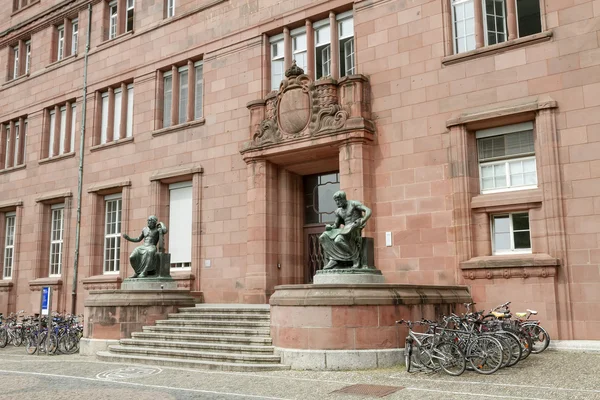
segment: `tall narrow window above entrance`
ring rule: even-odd
[[[304,176],[304,192],[305,224],[321,224],[333,222],[336,219],[334,213],[337,207],[333,199],[334,193],[340,189],[339,172],[330,172],[332,173]]]
[[[271,48],[271,90],[278,90],[284,75],[284,44],[283,35],[278,35],[270,38]]]
[[[306,28],[299,28],[291,32],[292,42],[292,48],[293,58],[296,62],[297,66],[301,68],[306,72],[307,70],[307,53]]]
[[[64,56],[65,31],[64,25],[61,25],[57,27],[57,52],[56,61],[61,60]]]
[[[134,24],[134,8],[135,0],[127,0],[127,4],[126,13],[127,13],[126,18],[127,18],[126,23],[126,32],[129,32],[133,30]]]
[[[171,255],[171,268],[176,270],[179,269],[187,269],[191,268],[192,251],[192,200],[193,196],[192,187],[192,181],[169,184],[169,194],[170,198],[169,205],[169,252]]]
[[[340,52],[340,78],[355,73],[355,63],[354,59],[355,55],[354,44],[354,35],[352,11],[335,16],[337,17],[338,23],[339,48]]]
[[[313,23],[315,42],[315,47],[316,79],[317,79],[331,75],[331,34],[329,20],[328,19]]]
[[[117,6],[117,2],[115,1],[116,2],[111,2],[109,5],[109,32],[108,39],[112,39],[116,37],[117,35],[117,18],[118,13],[117,11],[118,7]]]

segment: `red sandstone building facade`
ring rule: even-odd
[[[342,189],[374,210],[364,234],[375,239],[375,263],[389,283],[467,285],[480,308],[512,300],[515,308],[535,308],[553,336],[562,339],[599,339],[600,263],[600,9],[599,1],[541,0],[325,1],[147,0],[17,0],[0,11],[0,254],[0,312],[36,311],[41,286],[55,287],[54,309],[82,311],[88,290],[117,287],[131,273],[127,258],[134,246],[119,238],[123,232],[136,237],[151,213],[170,226],[167,242],[177,285],[202,293],[207,303],[266,303],[277,285],[309,283],[323,260],[315,239],[331,217],[333,192]],[[305,74],[284,76],[295,61]],[[80,240],[77,244],[77,209],[81,206]],[[77,187],[80,162],[83,169],[81,196]]]

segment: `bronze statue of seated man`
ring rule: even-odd
[[[130,278],[143,278],[150,275],[158,275],[159,265],[158,251],[162,252],[162,236],[168,232],[167,228],[162,222],[158,222],[157,217],[152,215],[147,219],[147,227],[143,228],[142,232],[138,238],[132,238],[125,234],[122,235],[125,240],[136,243],[144,240],[144,243],[134,249],[130,256],[130,263],[135,273]],[[160,247],[157,249],[157,244]]]

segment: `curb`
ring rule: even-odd
[[[600,353],[600,340],[551,340],[548,350],[559,351],[566,351],[587,352]]]

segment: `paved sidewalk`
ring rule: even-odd
[[[95,358],[76,355],[40,356],[26,356],[24,347],[0,349],[0,380],[1,386],[0,399],[67,399],[71,398],[123,400],[194,399],[368,399],[372,397],[334,393],[336,391],[355,384],[385,385],[400,388],[383,399],[425,399],[462,400],[469,398],[480,399],[561,399],[600,399],[600,354],[594,353],[547,351],[540,355],[533,355],[515,367],[501,370],[489,377],[467,371],[461,377],[453,377],[442,374],[407,374],[403,368],[348,372],[326,372],[292,371],[256,373],[239,373],[146,366],[98,362]]]

